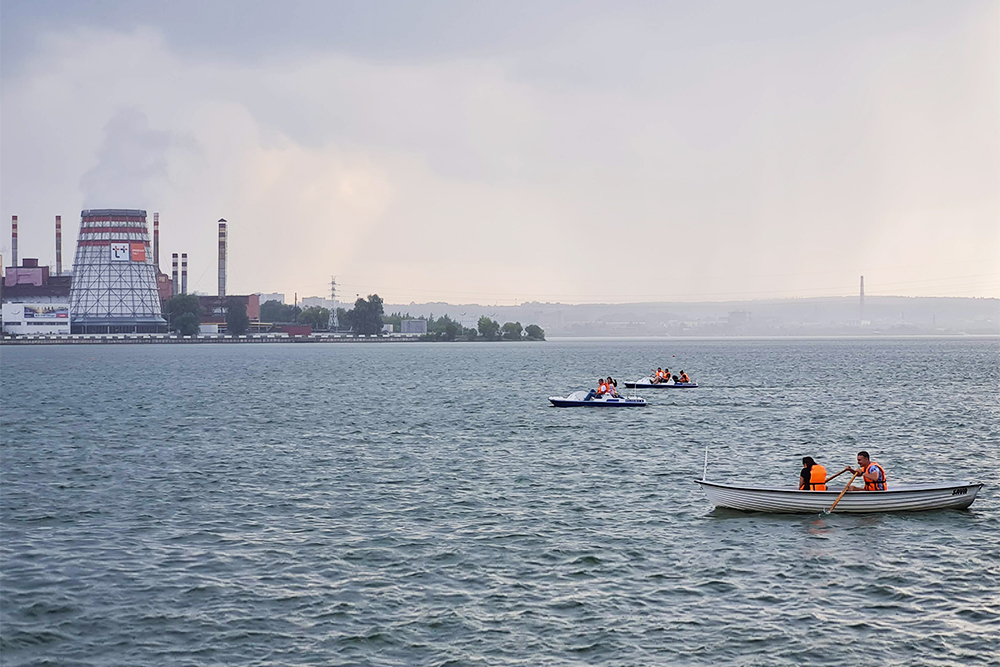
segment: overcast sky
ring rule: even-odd
[[[599,302],[812,296],[855,293],[862,273],[869,294],[1000,296],[1000,1],[923,2],[381,2],[68,2],[4,0],[0,7],[0,247],[8,264],[11,214],[20,216],[20,254],[54,264],[53,217],[64,216],[64,263],[71,263],[81,208],[140,208],[161,213],[161,264],[175,251],[190,254],[192,288],[210,294],[216,290],[216,219],[230,220],[229,291],[322,295],[335,274],[347,300],[376,291],[389,302],[513,303],[526,301]]]

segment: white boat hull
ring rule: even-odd
[[[886,491],[876,492],[847,492],[835,507],[835,513],[860,513],[912,511],[969,508],[983,484],[956,483],[951,485],[934,485],[890,488]],[[777,513],[820,513],[830,508],[833,504],[843,487],[825,491],[803,491],[791,489],[743,487],[696,480],[714,506],[747,511]]]

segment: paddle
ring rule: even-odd
[[[830,514],[853,483],[854,479],[861,473],[860,469],[859,471],[855,472],[851,479],[848,483],[843,489],[829,509],[823,511],[826,514]]]
[[[828,483],[848,470],[846,467],[845,469],[834,475],[826,479],[824,483]]]

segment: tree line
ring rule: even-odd
[[[364,298],[358,298],[352,309],[337,308],[335,313],[339,328],[346,329],[357,335],[381,335],[384,324],[393,324],[395,330],[401,329],[402,320],[427,319],[427,332],[421,339],[428,340],[451,341],[459,340],[514,341],[524,340],[537,341],[545,340],[544,330],[534,323],[522,328],[521,322],[507,322],[502,325],[487,316],[480,317],[476,328],[465,327],[445,314],[438,318],[413,317],[397,312],[385,316],[383,300],[376,293]],[[317,306],[303,308],[272,300],[260,305],[260,322],[283,324],[306,324],[317,330],[329,329],[331,310]],[[182,294],[163,301],[163,311],[171,330],[187,336],[199,333],[202,312],[198,296],[191,294]],[[227,332],[231,335],[242,335],[248,331],[250,323],[244,302],[231,297],[226,304]]]

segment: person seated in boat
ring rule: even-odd
[[[799,490],[822,491],[826,491],[826,469],[822,466],[816,463],[812,457],[807,456],[802,459],[803,468],[800,473]]]
[[[598,385],[597,389],[591,389],[587,395],[584,400],[592,400],[593,398],[602,396],[608,392],[608,387],[606,381],[599,377],[598,381]]]
[[[860,474],[864,483],[864,488],[850,486],[849,491],[885,491],[887,487],[884,468],[876,462],[871,461],[868,451],[860,451],[857,455],[857,461],[859,468],[855,469],[850,466],[846,467],[844,471],[849,471],[855,474]]]
[[[683,383],[689,383],[690,379],[686,372],[682,370],[680,375],[680,379],[679,381]]]
[[[654,376],[652,376],[651,381],[652,384],[658,384],[664,380],[664,372],[662,368],[658,367]]]
[[[613,380],[612,376],[608,376],[606,382],[608,389],[608,393],[611,397],[615,398],[619,398],[617,391],[617,382]]]

